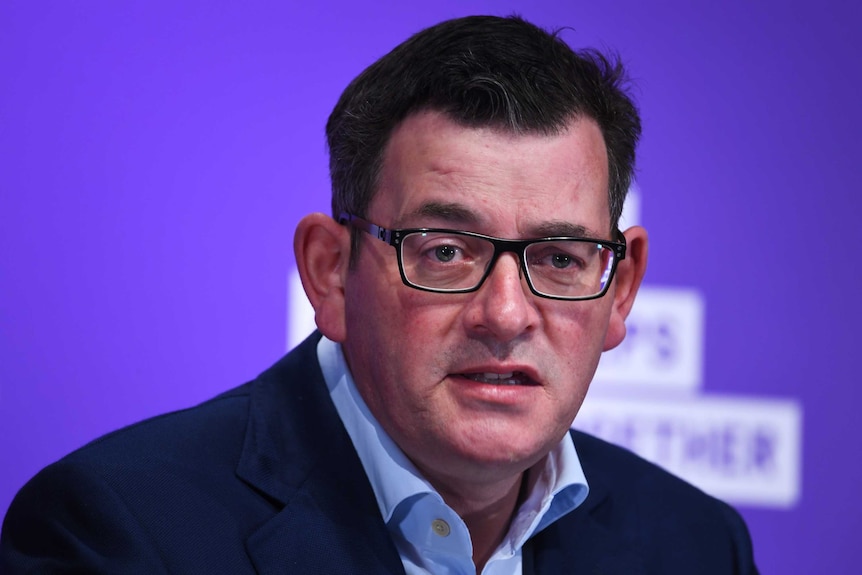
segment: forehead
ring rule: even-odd
[[[504,237],[527,237],[553,234],[546,233],[561,226],[576,226],[599,235],[607,235],[610,221],[608,202],[608,162],[603,138],[597,124],[589,118],[574,119],[559,135],[516,134],[494,128],[462,126],[438,112],[427,111],[409,117],[395,129],[384,152],[378,188],[369,210],[369,217],[388,227],[413,227],[424,226],[457,227]]]

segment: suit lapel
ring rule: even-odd
[[[647,571],[643,559],[639,553],[624,536],[625,530],[616,525],[613,511],[615,500],[608,488],[611,483],[602,466],[597,464],[589,450],[582,450],[575,434],[574,438],[580,460],[590,483],[590,492],[584,503],[535,536],[530,542],[532,549],[524,555],[530,557],[534,575],[548,575],[562,573],[573,573],[588,575],[644,575]],[[625,515],[630,518],[637,510],[630,507]]]
[[[316,346],[320,336],[316,333],[252,384],[249,419],[243,451],[237,469],[238,476],[272,500],[277,513],[248,538],[246,547],[258,573],[325,573],[333,575],[363,573],[404,573],[402,563],[381,517],[372,489],[350,440],[330,399],[317,359]]]
[[[258,529],[247,541],[247,550],[258,573],[262,575],[277,574],[302,574],[323,573],[337,575],[354,575],[358,573],[403,574],[403,566],[380,519],[378,509],[367,509],[362,512],[350,506],[350,501],[340,502],[346,505],[337,513],[319,506],[319,499],[299,491],[276,516]]]
[[[549,575],[563,573],[574,573],[586,575],[645,575],[646,571],[641,558],[615,533],[605,528],[587,513],[580,513],[576,510],[552,525],[536,536],[531,542],[532,567],[534,575]]]

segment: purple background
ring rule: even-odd
[[[857,2],[689,2],[462,1],[349,3],[237,2],[12,1],[0,4],[0,515],[22,483],[43,466],[106,431],[164,411],[194,404],[255,375],[283,353],[286,339],[286,285],[292,257],[292,228],[307,211],[329,209],[323,124],[347,81],[409,34],[441,19],[472,13],[520,14],[544,26],[572,26],[564,36],[571,44],[617,48],[635,76],[646,131],[638,160],[643,222],[651,232],[650,284],[697,288],[706,298],[705,392],[797,399],[804,409],[802,496],[792,510],[743,508],[764,574],[848,573],[862,526],[858,433],[850,424],[860,402],[857,347],[862,276],[858,253],[860,136],[860,9]]]

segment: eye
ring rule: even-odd
[[[552,270],[562,270],[573,272],[583,269],[585,263],[583,254],[576,253],[580,246],[575,243],[567,245],[562,242],[553,242],[555,243],[538,244],[534,244],[528,254],[528,260],[531,267],[536,268],[544,268],[549,272]]]
[[[468,259],[471,251],[460,239],[449,236],[433,236],[429,235],[424,245],[416,246],[416,253],[426,265],[443,264],[456,264],[461,263]]]
[[[450,245],[441,245],[434,248],[434,256],[438,261],[443,262],[449,262],[453,260],[457,255],[458,251],[454,246]]]
[[[476,264],[477,260],[483,261],[493,253],[493,245],[483,240],[454,232],[431,231],[412,234],[408,235],[402,247],[402,256],[409,266],[423,266],[437,269],[458,267],[470,264]]]
[[[550,256],[551,265],[556,268],[561,268],[559,269],[570,267],[574,262],[573,258],[566,254],[558,253]]]

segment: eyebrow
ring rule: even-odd
[[[431,201],[421,205],[396,223],[396,227],[401,227],[403,222],[413,222],[430,218],[440,222],[444,225],[463,226],[481,224],[483,218],[469,208],[457,202],[447,202]],[[533,238],[556,237],[601,238],[601,234],[584,226],[561,220],[551,220],[528,227],[529,236]]]
[[[481,219],[474,211],[461,204],[453,202],[446,202],[430,201],[419,206],[419,208],[410,213],[402,220],[411,221],[429,218],[442,221],[448,224],[457,224],[461,225],[470,224],[478,224]]]
[[[593,238],[597,238],[601,237],[597,233],[582,225],[573,224],[565,221],[553,220],[555,221],[544,222],[536,226],[530,228],[530,234],[539,237],[577,237],[582,238],[586,237]]]

